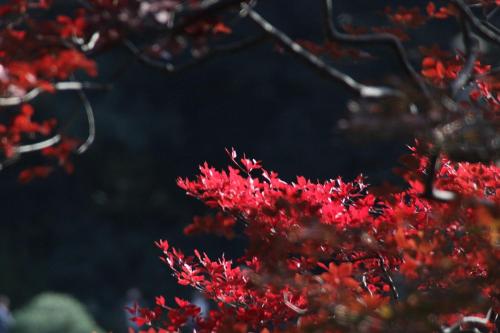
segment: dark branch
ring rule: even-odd
[[[397,301],[399,300],[399,293],[393,280],[385,265],[385,261],[382,255],[378,253],[378,258],[380,267],[383,273],[384,277],[386,281],[389,285],[390,286],[392,295],[394,300]]]
[[[65,91],[74,90],[78,91],[85,90],[108,90],[112,87],[110,85],[88,82],[66,81],[64,82],[59,82],[53,83],[53,88],[57,91]],[[14,106],[29,102],[37,97],[41,94],[47,92],[47,91],[39,87],[36,87],[25,94],[21,96],[7,97],[0,97],[0,107]]]
[[[481,22],[481,21],[463,1],[464,0],[451,0],[457,7],[460,11],[467,19],[473,27],[477,30],[478,34],[489,41],[500,45],[500,35],[493,30],[489,27]]]
[[[352,35],[340,32],[335,26],[333,14],[333,0],[324,0],[324,23],[326,36],[331,41],[336,41],[344,43],[359,44],[380,44],[390,46],[395,52],[404,70],[413,80],[426,97],[430,98],[430,93],[428,88],[423,79],[414,68],[409,59],[406,51],[400,39],[393,35],[387,33],[375,34]]]
[[[433,200],[443,202],[449,202],[455,200],[457,197],[455,193],[448,191],[437,189],[434,185],[436,178],[436,173],[440,166],[439,159],[439,152],[435,152],[433,151],[429,157],[428,165],[427,165],[424,176],[425,176],[424,185],[425,186],[424,190],[423,197],[429,200]]]
[[[239,5],[244,1],[242,0],[222,0],[218,1],[208,2],[204,5],[201,5],[196,8],[191,10],[187,10],[181,7],[180,11],[177,12],[179,16],[183,15],[184,17],[170,29],[170,33],[175,34],[182,32],[185,28],[199,21],[204,18],[209,17],[216,15],[220,12],[233,8],[239,9]]]
[[[369,86],[360,83],[350,76],[328,65],[321,59],[317,56],[309,52],[284,33],[276,28],[248,5],[242,4],[243,14],[247,15],[253,21],[266,33],[273,39],[281,45],[293,55],[317,71],[324,76],[339,82],[349,89],[353,91],[361,97],[368,98],[376,98],[394,96],[402,96],[402,92],[392,88],[387,87]]]
[[[123,43],[128,50],[138,58],[140,62],[146,65],[163,71],[169,73],[174,73],[181,72],[202,64],[212,59],[217,56],[234,53],[238,52],[257,45],[265,40],[268,36],[264,35],[260,35],[255,37],[250,37],[237,42],[225,45],[214,47],[205,53],[198,57],[194,57],[184,63],[176,65],[169,62],[164,62],[150,57],[146,55],[134,44],[129,40],[124,40]]]
[[[474,38],[470,29],[469,24],[462,13],[460,16],[460,21],[462,32],[462,36],[465,49],[465,62],[463,67],[456,79],[452,82],[451,87],[451,93],[454,98],[460,90],[464,87],[471,78],[473,73],[474,67],[479,51],[479,41],[475,38]]]

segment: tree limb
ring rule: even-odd
[[[169,62],[163,62],[152,58],[144,54],[134,43],[129,40],[124,40],[123,44],[133,55],[137,57],[140,62],[148,66],[161,70],[170,74],[181,72],[202,64],[212,59],[217,56],[225,54],[235,53],[257,45],[266,39],[267,35],[258,35],[260,36],[250,37],[230,44],[214,47],[207,52],[198,57],[194,57],[186,62],[184,63],[175,65]]]
[[[493,43],[500,45],[500,37],[497,33],[487,26],[482,23],[480,19],[476,17],[470,8],[461,0],[451,0],[457,7],[460,11],[467,19],[470,23],[477,31],[479,35]]]
[[[472,76],[474,68],[475,63],[479,52],[479,41],[475,38],[473,36],[468,23],[462,12],[460,18],[460,22],[462,30],[462,35],[463,41],[465,48],[465,62],[463,67],[459,73],[457,77],[451,84],[451,93],[454,98],[460,90],[465,86]]]
[[[388,33],[372,34],[352,35],[340,32],[335,26],[333,14],[333,0],[323,0],[324,8],[324,23],[326,36],[331,41],[336,41],[344,43],[359,44],[380,44],[390,46],[395,51],[400,63],[405,71],[413,80],[426,97],[430,99],[430,92],[424,80],[414,68],[409,59],[406,51],[400,39],[393,35]]]
[[[86,89],[108,89],[111,87],[108,85],[96,83],[85,82],[68,81],[64,82],[58,82],[53,84],[53,88],[57,91],[85,90]],[[39,96],[41,93],[48,92],[48,90],[38,87],[31,90],[25,94],[21,96],[9,97],[0,97],[0,107],[14,106],[29,102]]]
[[[48,139],[36,143],[24,145],[22,145],[12,148],[15,154],[20,154],[32,152],[42,150],[46,148],[50,147],[60,142],[61,140],[61,135],[57,134],[52,137]]]
[[[317,71],[324,76],[341,83],[346,87],[354,92],[361,97],[366,98],[377,98],[393,96],[402,97],[403,95],[401,91],[388,87],[370,86],[360,83],[350,76],[328,65],[319,57],[309,52],[284,33],[276,28],[248,5],[242,3],[242,15],[246,15],[262,29],[266,33],[273,39],[280,44],[292,54]]]

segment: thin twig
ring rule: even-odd
[[[83,90],[79,90],[78,93],[84,107],[88,124],[88,135],[86,141],[75,151],[79,154],[82,154],[88,150],[88,149],[93,143],[95,139],[96,133],[95,119],[93,109],[91,104],[88,98]]]
[[[390,286],[392,295],[394,300],[397,301],[399,300],[399,293],[395,284],[392,278],[385,265],[385,261],[382,255],[380,254],[376,254],[378,255],[379,265],[382,271],[386,281],[389,285]]]
[[[431,152],[431,156],[429,158],[428,164],[426,168],[424,176],[425,176],[424,192],[422,196],[430,200],[434,200],[444,202],[448,202],[456,200],[457,196],[454,192],[443,190],[437,189],[434,185],[436,178],[436,174],[440,167],[439,156],[439,152]]]
[[[183,10],[179,11],[176,16],[184,15],[183,19],[169,28],[169,32],[174,35],[183,31],[187,27],[197,22],[206,17],[210,17],[217,14],[222,11],[230,9],[231,7],[235,8],[239,8],[239,4],[243,2],[243,0],[221,0],[217,1],[209,1],[205,2],[198,6],[194,9],[188,10]]]
[[[57,91],[69,91],[73,90],[96,89],[100,90],[103,89],[109,89],[111,86],[103,84],[86,82],[66,81],[68,82],[58,82],[53,84],[53,88]],[[0,97],[0,107],[14,106],[29,102],[48,90],[38,87],[31,90],[25,94],[21,96],[9,97]]]
[[[290,302],[287,291],[286,293],[285,291],[283,294],[283,300],[285,305],[289,308],[295,312],[300,315],[302,315],[306,314],[308,310],[297,307],[297,306]]]
[[[387,45],[393,48],[404,70],[413,80],[426,97],[430,99],[430,93],[428,87],[423,79],[414,68],[410,61],[406,51],[400,39],[393,35],[388,33],[372,34],[352,35],[340,32],[335,26],[333,12],[333,0],[324,0],[324,23],[326,36],[331,41],[336,41],[345,43],[360,44],[378,44]]]
[[[32,152],[42,150],[46,148],[50,147],[60,142],[61,140],[61,135],[57,134],[50,138],[36,143],[24,145],[21,145],[13,148],[14,153],[16,154],[20,154]]]
[[[465,16],[472,26],[477,30],[478,34],[489,41],[500,45],[500,35],[484,24],[481,21],[463,1],[464,0],[451,0],[457,7]]]
[[[365,272],[362,276],[362,284],[365,289],[369,292],[370,296],[373,296],[373,293],[369,287],[367,281],[366,274]]]
[[[364,98],[377,98],[393,96],[403,97],[402,91],[387,87],[370,86],[360,83],[350,76],[326,64],[322,59],[306,50],[302,46],[295,42],[287,35],[275,27],[249,6],[246,4],[242,4],[242,15],[246,15],[253,21],[266,33],[272,38],[295,56],[317,71],[321,74],[342,84],[359,95]]]
[[[479,41],[475,38],[474,38],[470,29],[469,24],[462,12],[460,15],[460,21],[463,41],[465,49],[465,62],[463,67],[455,80],[451,84],[451,93],[453,97],[456,97],[457,93],[464,87],[471,78],[473,73],[474,67],[479,51]]]
[[[469,324],[475,326],[487,327],[487,325],[492,322],[491,321],[492,310],[490,309],[486,315],[486,317],[484,318],[476,316],[465,316],[463,317],[452,325],[453,326],[448,327],[444,327],[441,329],[442,333],[446,333],[461,332],[462,328],[462,325],[467,324]]]
[[[154,59],[144,54],[134,43],[129,40],[124,40],[124,44],[127,49],[138,58],[140,62],[148,66],[161,70],[170,74],[181,72],[202,64],[217,56],[230,53],[235,53],[257,45],[268,37],[264,35],[258,35],[260,36],[250,37],[234,43],[214,47],[207,52],[198,57],[194,57],[186,62],[184,63],[175,65],[169,62],[165,62]]]
[[[486,15],[486,19],[489,20],[495,15],[499,12],[500,8],[500,6],[497,5],[497,6]]]

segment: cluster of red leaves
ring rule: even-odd
[[[392,22],[398,24],[403,25],[407,27],[416,28],[421,26],[427,21],[427,17],[422,14],[420,7],[416,7],[408,8],[401,6],[394,10],[390,7],[386,7],[385,13]]]
[[[360,27],[353,27],[349,25],[344,25],[344,29],[351,34],[356,35],[369,33],[370,31],[376,33],[392,34],[402,41],[406,41],[411,40],[407,30],[420,28],[433,19],[445,19],[457,16],[457,11],[450,3],[446,6],[437,7],[435,3],[431,1],[429,1],[424,11],[420,6],[415,6],[410,8],[402,6],[395,8],[388,6],[385,8],[384,13],[387,18],[392,25],[390,26],[375,26],[370,28]]]
[[[206,48],[210,36],[230,34],[232,30],[218,16],[208,15],[194,19],[192,14],[206,4],[200,0],[186,2],[181,0],[163,1],[92,0],[79,4],[73,4],[72,12],[60,7],[57,3],[50,0],[29,1],[25,0],[12,0],[0,5],[0,109],[8,109],[9,115],[0,118],[0,147],[6,160],[14,158],[19,146],[43,140],[56,133],[55,119],[33,121],[44,117],[31,106],[25,103],[41,93],[55,93],[60,82],[74,79],[73,75],[81,70],[90,76],[97,76],[96,64],[90,57],[89,52],[100,51],[123,39],[140,32],[147,37],[144,53],[150,56],[163,59],[191,48],[192,52]],[[71,164],[60,160],[67,160],[67,145],[57,149],[61,151],[59,164],[65,165],[69,172],[72,168]],[[45,173],[26,170],[20,178],[32,179],[24,175],[45,175]],[[175,33],[168,34],[160,33],[165,28],[174,29]]]
[[[163,253],[163,260],[172,271],[179,284],[190,286],[202,292],[216,307],[205,316],[200,314],[200,309],[188,302],[176,300],[177,307],[166,306],[164,297],[158,297],[154,308],[132,309],[137,325],[147,324],[171,332],[193,325],[198,332],[238,332],[257,331],[292,332],[321,331],[386,332],[434,330],[451,314],[485,312],[492,305],[499,311],[498,264],[500,253],[498,212],[486,209],[477,202],[482,200],[494,205],[500,204],[500,170],[494,165],[453,163],[444,158],[435,183],[442,190],[453,191],[461,198],[454,202],[439,202],[422,197],[423,174],[428,161],[416,149],[403,160],[406,167],[402,173],[410,185],[407,190],[374,196],[361,176],[352,182],[345,182],[340,178],[319,183],[300,177],[293,183],[284,182],[276,173],[263,169],[258,161],[243,158],[238,162],[234,151],[230,155],[235,165],[221,172],[205,164],[200,167],[200,174],[195,180],[179,179],[177,184],[188,193],[219,211],[218,220],[231,217],[224,229],[233,226],[235,220],[242,224],[249,245],[245,255],[233,261],[223,257],[215,260],[197,251],[190,257],[163,240],[156,243]],[[194,228],[221,234],[221,223],[214,223],[212,219],[195,219]],[[410,313],[413,327],[407,327]]]
[[[52,82],[66,79],[77,70],[83,70],[88,74],[94,77],[97,73],[95,63],[87,58],[83,53],[74,48],[70,48],[63,43],[66,38],[81,36],[84,23],[81,17],[74,20],[66,16],[59,16],[55,21],[28,19],[17,29],[7,27],[0,30],[0,92],[3,97],[9,96],[20,97],[24,95],[30,90],[37,88],[50,92],[54,91]]]
[[[28,100],[42,92],[55,93],[57,83],[70,79],[73,74],[80,70],[91,76],[97,75],[96,63],[71,43],[73,39],[83,37],[86,24],[83,10],[78,10],[74,18],[60,14],[55,19],[49,18],[44,19],[43,12],[51,8],[52,1],[25,1],[13,0],[8,3],[0,6],[0,17],[3,23],[0,29],[0,107],[5,113],[0,124],[0,147],[6,159],[15,158],[21,146],[43,140],[54,134],[57,121],[52,118],[43,120],[43,115],[36,112],[33,106],[22,101]],[[42,150],[42,155],[56,158],[59,164],[64,166],[67,171],[71,172],[72,166],[68,159],[69,153],[68,146],[76,147],[74,139],[62,140],[57,147],[50,147]],[[38,177],[45,177],[54,169],[50,166],[37,166],[21,171],[18,179],[24,183]]]
[[[435,45],[430,48],[421,47],[420,49],[423,56],[421,74],[428,80],[437,87],[441,88],[445,88],[458,77],[464,66],[465,59],[463,54],[459,53],[454,55],[450,52],[441,50],[438,46]],[[473,69],[473,81],[468,85],[472,87],[469,93],[470,100],[476,102],[482,100],[486,102],[489,108],[492,112],[496,112],[500,111],[500,83],[496,77],[491,75],[491,65],[482,64],[480,60],[476,60]]]
[[[429,20],[436,19],[445,19],[456,15],[456,10],[451,4],[444,7],[437,8],[433,1],[428,3],[424,12],[420,6],[416,6],[409,8],[403,6],[399,6],[395,9],[389,6],[385,8],[384,12],[386,16],[393,25],[394,26],[374,27],[371,28],[372,31],[378,33],[384,33],[393,34],[401,40],[406,41],[410,39],[406,29],[414,29],[419,28],[426,24]]]
[[[417,6],[411,8],[407,8],[403,6],[399,6],[395,11],[390,7],[386,8],[385,12],[391,22],[407,28],[416,28],[420,27],[432,19],[445,19],[456,16],[458,13],[457,9],[451,4],[446,4],[448,5],[438,7],[433,1],[429,1],[425,9],[425,13],[423,13],[421,8]]]
[[[462,69],[464,64],[464,58],[462,54],[454,55],[452,53],[441,50],[438,46],[434,46],[430,48],[421,47],[421,51],[424,56],[422,63],[422,67],[421,74],[437,86],[444,87],[456,78]],[[479,75],[487,74],[491,69],[491,65],[483,65],[478,59],[474,65],[474,74]]]
[[[21,0],[9,0],[7,4],[0,5],[0,16],[15,15],[23,14],[27,12],[27,10],[32,9],[47,9],[51,4],[53,0],[41,0],[37,1]]]
[[[164,1],[160,0],[150,1],[124,1],[90,0],[91,8],[86,11],[87,21],[92,27],[91,31],[100,33],[100,44],[104,45],[115,42],[141,32],[144,46],[143,52],[157,59],[171,58],[175,55],[182,55],[184,51],[194,52],[207,49],[210,38],[214,35],[225,35],[233,33],[231,27],[224,23],[224,18],[214,15],[195,15],[207,4],[200,0],[187,1],[175,0]],[[172,29],[172,33],[161,33],[167,29]]]

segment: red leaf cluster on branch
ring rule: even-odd
[[[190,257],[163,240],[156,243],[163,253],[162,259],[172,271],[179,284],[194,287],[216,305],[207,315],[202,315],[199,308],[188,302],[177,303],[177,307],[166,306],[164,297],[157,298],[157,306],[152,309],[133,309],[136,322],[175,332],[188,325],[195,325],[197,332],[246,332],[251,331],[300,332],[317,331],[388,332],[436,330],[453,315],[472,313],[486,313],[489,307],[500,311],[498,280],[500,271],[497,264],[500,258],[498,212],[489,210],[478,202],[483,200],[498,206],[500,202],[500,169],[494,165],[454,163],[443,157],[436,175],[436,186],[441,190],[454,192],[459,198],[450,202],[441,202],[423,197],[423,187],[428,161],[417,148],[402,160],[405,166],[399,171],[410,184],[407,190],[376,195],[371,192],[362,175],[350,183],[339,178],[320,183],[298,177],[294,183],[285,182],[275,173],[262,168],[260,162],[243,158],[238,162],[235,153],[230,153],[234,165],[221,172],[204,163],[200,168],[200,175],[193,180],[179,178],[178,185],[192,196],[218,211],[218,221],[225,217],[241,225],[248,240],[248,249],[243,257],[231,261],[223,257],[215,260],[197,251]],[[195,220],[193,228],[220,234],[220,225],[209,218]]]
[[[92,142],[95,128],[90,104],[84,94],[84,90],[103,87],[98,84],[77,81],[76,76],[82,72],[91,77],[97,76],[97,66],[92,56],[123,43],[131,45],[131,38],[139,33],[146,37],[142,39],[146,45],[132,46],[137,55],[152,63],[183,53],[203,54],[212,37],[231,34],[232,29],[221,20],[217,11],[211,15],[204,1],[191,1],[187,3],[179,0],[165,1],[123,1],[91,0],[72,3],[69,10],[56,1],[46,0],[33,1],[23,0],[10,0],[0,6],[0,109],[9,113],[0,119],[0,150],[3,154],[3,165],[9,165],[23,153],[43,150],[48,147],[60,144],[65,124],[56,125],[56,119],[44,119],[43,111],[38,113],[31,102],[42,93],[54,94],[61,90],[73,90],[84,96],[83,103],[89,123],[89,135],[84,148],[73,143],[71,152],[81,153]],[[171,34],[164,34],[169,29],[176,30]],[[40,166],[50,170],[49,166]]]

